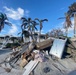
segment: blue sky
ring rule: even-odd
[[[73,3],[76,2],[76,0],[0,0],[0,12],[6,13],[9,19],[9,20],[13,25],[12,27],[6,26],[5,24],[5,26],[1,33],[0,34],[0,35],[9,34],[13,35],[17,35],[17,33],[21,31],[20,25],[21,25],[20,17],[21,18],[23,16],[27,18],[30,17],[34,20],[34,18],[37,18],[42,19],[47,18],[48,20],[48,22],[44,22],[43,24],[43,28],[42,33],[45,33],[51,31],[51,30],[57,28],[55,29],[60,28],[62,28],[63,32],[65,30],[61,27],[63,27],[64,20],[65,21],[64,19],[60,20],[56,20],[60,17],[66,16],[64,14],[66,11],[67,13],[68,7],[69,6]],[[73,25],[72,28],[69,29],[69,36],[72,36],[73,34]],[[73,20],[72,21],[73,23]]]

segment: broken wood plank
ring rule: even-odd
[[[10,61],[9,62],[13,62],[16,59],[18,60],[21,57],[21,55],[25,53],[26,56],[25,57],[28,56],[35,46],[35,44],[31,43],[30,44],[23,47],[23,49],[19,52],[14,57],[10,59]],[[19,58],[18,57],[19,57]],[[16,62],[15,62],[16,63]],[[14,63],[13,64],[14,64]]]
[[[75,44],[74,41],[70,40],[69,41],[72,46],[72,47],[76,49],[76,44],[75,46],[76,42]]]
[[[36,48],[39,49],[43,49],[48,47],[52,45],[53,39],[47,39],[43,41],[36,44]]]
[[[30,73],[36,66],[39,62],[40,61],[34,60],[35,61],[32,60],[24,67],[25,71],[23,74],[24,75],[29,75]]]

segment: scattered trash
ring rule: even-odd
[[[41,52],[36,50],[35,52],[34,50],[35,54],[35,58],[33,59],[40,61],[40,62],[44,62],[45,61],[44,58],[44,54]]]

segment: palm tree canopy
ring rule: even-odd
[[[31,24],[32,22],[31,18],[26,19],[25,17],[21,17],[22,22],[21,29],[26,29],[29,24],[30,26],[30,22]]]
[[[48,19],[44,19],[40,21],[44,22],[42,21],[48,21]]]
[[[27,21],[27,19],[23,17],[21,17],[22,23],[28,22]]]
[[[71,27],[72,23],[71,24],[70,16],[68,14],[66,17],[66,21],[65,21],[67,25],[67,27]]]
[[[72,3],[70,7],[69,5],[69,10],[73,12],[76,12],[76,3],[75,1],[73,4]]]
[[[21,29],[26,29],[28,23],[24,23],[21,25]]]
[[[32,24],[35,30],[38,30],[36,26],[40,24],[35,22],[37,21],[32,21]]]
[[[71,27],[72,23],[71,22],[70,17],[68,13],[65,13],[65,17],[61,17],[57,19],[65,19],[64,25],[63,23],[64,28]]]
[[[40,20],[37,18],[34,19],[40,22],[40,29],[41,31],[43,27],[42,22],[47,21],[49,20],[46,19]]]
[[[32,19],[30,18],[28,18],[28,23],[31,23],[32,21]]]
[[[70,15],[69,16],[73,17],[75,12],[76,12],[76,3],[75,1],[73,4],[72,3],[70,7],[69,5],[69,10],[66,12]]]
[[[6,24],[10,26],[12,26],[12,24],[7,21],[8,19],[6,14],[0,13],[0,31],[4,28],[4,24]]]

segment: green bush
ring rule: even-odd
[[[11,48],[11,43],[7,43],[6,46],[6,48]]]
[[[6,48],[11,48],[20,46],[20,44],[18,43],[7,43],[6,46]]]

